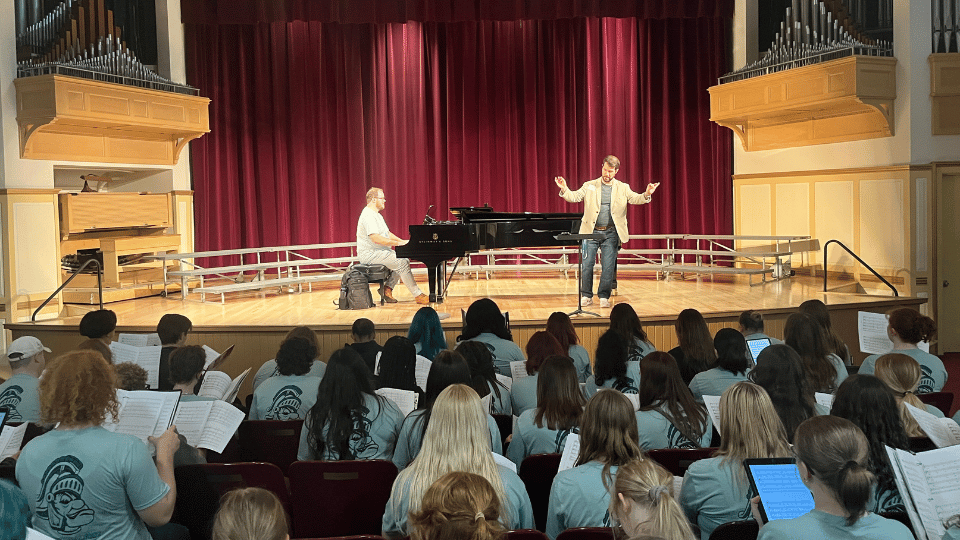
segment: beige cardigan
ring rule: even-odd
[[[559,195],[567,201],[574,203],[584,201],[584,211],[579,234],[588,234],[593,232],[600,212],[600,205],[602,180],[598,178],[585,183],[577,190],[562,190]],[[629,235],[628,225],[626,216],[627,204],[643,204],[648,203],[653,199],[645,193],[637,193],[632,190],[629,185],[613,178],[611,197],[611,216],[616,227],[621,243],[627,242]]]

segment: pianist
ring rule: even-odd
[[[603,159],[601,177],[584,183],[578,190],[570,190],[563,177],[555,177],[555,182],[561,189],[560,194],[566,201],[574,203],[584,201],[584,212],[579,233],[584,234],[598,233],[604,236],[604,240],[585,240],[582,251],[583,263],[580,290],[583,306],[591,305],[593,301],[593,269],[598,248],[601,254],[601,276],[597,293],[601,307],[610,307],[610,297],[612,286],[616,279],[616,260],[621,244],[627,241],[629,236],[626,212],[628,204],[647,204],[660,183],[649,183],[644,193],[633,192],[629,185],[614,178],[618,171],[621,162],[615,156],[609,155]]]
[[[374,187],[366,192],[366,205],[361,213],[357,227],[357,246],[359,262],[365,264],[382,264],[392,271],[381,292],[388,303],[397,303],[392,294],[393,288],[401,279],[418,304],[429,304],[429,298],[419,288],[412,274],[408,259],[396,257],[393,246],[405,245],[408,241],[401,239],[390,232],[380,212],[385,208],[385,197],[382,189]]]

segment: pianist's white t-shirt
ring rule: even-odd
[[[377,234],[389,238],[390,232],[382,215],[369,207],[364,207],[358,222],[356,236],[358,257],[367,251],[390,250],[390,246],[382,246],[372,241],[369,236],[371,234]]]

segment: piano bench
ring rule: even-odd
[[[382,307],[385,303],[385,300],[382,291],[385,282],[389,277],[392,271],[382,264],[370,264],[354,263],[352,268],[362,273],[367,279],[368,283],[379,283],[380,287],[380,304]]]

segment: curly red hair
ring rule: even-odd
[[[87,350],[80,350],[67,353],[57,358],[47,370],[41,380],[39,387],[42,420],[46,423],[54,423],[59,422],[67,426],[85,425],[89,424],[98,425],[103,423],[108,414],[117,415],[119,405],[116,396],[116,377],[114,369],[98,352]]]

